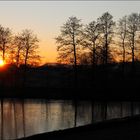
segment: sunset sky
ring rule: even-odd
[[[82,23],[85,24],[97,19],[99,17],[105,12],[107,11],[111,13],[114,17],[114,20],[118,20],[120,18],[125,15],[127,15],[133,12],[139,12],[140,10],[140,1],[4,1],[0,1],[0,23],[2,26],[11,28],[13,32],[15,34],[19,32],[23,29],[29,29],[33,30],[40,40],[40,53],[43,58],[43,62],[55,62],[57,54],[56,50],[56,46],[54,38],[60,33],[60,26],[62,26],[70,16],[75,16],[80,19],[82,19]]]

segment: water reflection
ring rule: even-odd
[[[29,136],[35,134],[47,132],[62,129],[70,128],[74,127],[75,121],[76,118],[76,125],[78,126],[88,124],[107,119],[117,118],[138,114],[140,114],[140,103],[138,102],[131,103],[129,102],[108,102],[104,103],[100,102],[84,101],[77,101],[76,105],[75,107],[75,102],[68,100],[64,101],[62,100],[58,100],[32,99],[26,99],[22,100],[14,99],[3,99],[0,103],[1,103],[0,110],[1,111],[0,116],[0,137],[2,140],[15,139],[17,138]],[[75,118],[75,110],[77,110],[76,116]]]

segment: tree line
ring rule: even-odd
[[[32,31],[28,29],[22,30],[22,32],[15,35],[12,32],[10,28],[7,28],[0,25],[0,51],[1,57],[3,61],[10,64],[14,64],[19,67],[21,64],[26,66],[30,64],[31,65],[37,65],[40,60],[40,55],[39,57],[38,50],[39,46],[38,44],[39,40],[36,35]]]
[[[72,16],[62,25],[60,30],[61,32],[59,36],[55,38],[57,45],[58,57],[58,61],[60,62],[77,65],[78,64],[89,64],[94,67],[99,64],[105,65],[109,63],[121,61],[124,65],[126,61],[131,61],[133,69],[135,67],[134,62],[139,59],[140,53],[139,48],[140,50],[140,14],[137,13],[133,13],[129,15],[126,15],[121,18],[117,22],[113,20],[113,16],[108,12],[104,12],[100,17],[86,25],[81,24],[81,19]],[[18,66],[22,64],[26,65],[30,64],[35,65],[40,62],[41,57],[38,53],[39,44],[39,40],[35,34],[30,30],[26,29],[19,33],[15,35],[12,32],[9,28],[5,28],[0,25],[0,53],[3,60],[9,63],[13,63]]]
[[[113,16],[108,12],[105,12],[96,20],[91,21],[89,24],[85,25],[81,24],[81,20],[76,17],[69,17],[69,18],[61,27],[60,31],[61,31],[59,36],[54,39],[56,39],[58,55],[58,61],[64,63],[70,63],[75,65],[75,67],[79,64],[89,64],[94,66],[101,64],[105,65],[114,62],[122,62],[124,67],[125,62],[129,61],[133,62],[132,63],[133,70],[135,66],[134,63],[135,61],[139,60],[140,52],[140,14],[136,13],[131,13],[130,15],[126,15],[119,19],[117,22],[113,20]]]

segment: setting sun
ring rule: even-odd
[[[0,60],[0,67],[4,66],[4,64],[5,64],[3,60]]]

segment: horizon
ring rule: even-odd
[[[13,32],[15,34],[19,32],[24,29],[31,29],[38,37],[40,41],[39,44],[40,49],[39,50],[41,55],[43,59],[42,63],[57,63],[56,59],[57,55],[56,47],[57,45],[54,38],[59,35],[60,31],[60,28],[66,21],[70,16],[75,16],[80,19],[82,19],[82,24],[87,24],[92,21],[97,19],[99,17],[105,12],[107,11],[111,13],[113,17],[114,21],[116,21],[120,18],[125,15],[128,15],[133,12],[139,13],[139,6],[140,2],[138,1],[83,1],[0,1],[0,14],[1,20],[0,24],[5,27],[9,27]]]

